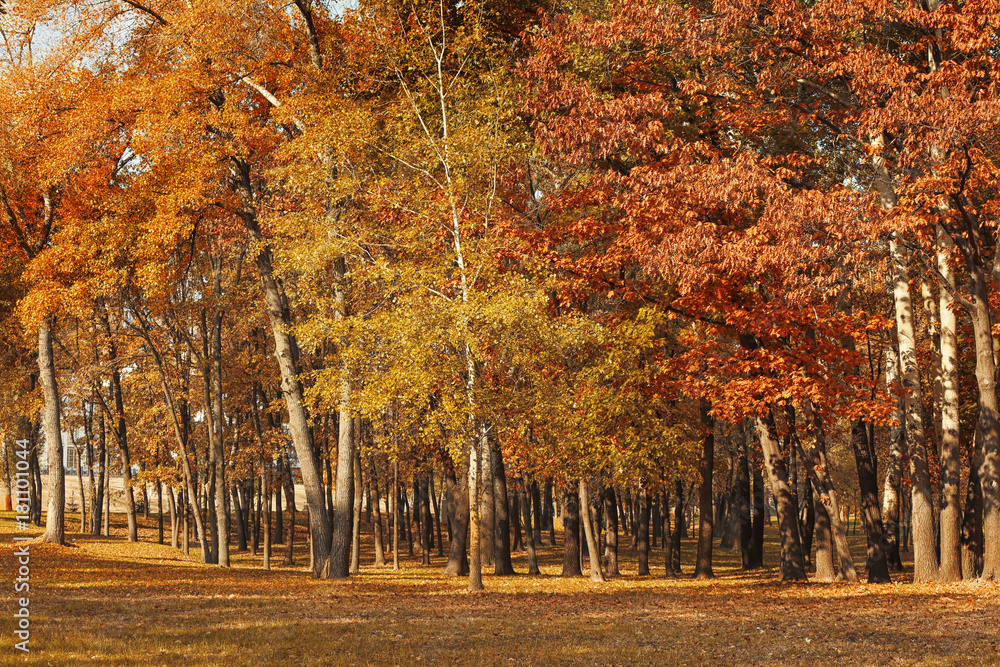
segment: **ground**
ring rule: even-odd
[[[623,576],[599,585],[584,578],[562,579],[559,547],[540,549],[542,576],[485,577],[486,593],[469,594],[464,580],[441,575],[444,559],[435,555],[432,567],[421,567],[404,547],[401,572],[364,564],[361,574],[346,581],[315,581],[301,565],[262,571],[259,556],[238,554],[230,571],[200,564],[194,546],[190,556],[156,542],[155,521],[143,519],[140,544],[125,542],[123,517],[116,514],[111,538],[68,534],[69,548],[30,543],[30,654],[15,652],[12,632],[14,559],[12,513],[0,513],[0,564],[4,625],[0,665],[407,665],[418,664],[525,665],[1000,665],[1000,585],[994,583],[861,585],[857,584],[780,584],[774,568],[750,574],[740,573],[737,555],[716,548],[714,581],[691,580],[694,540],[684,540],[682,578],[664,579],[661,549],[652,550],[653,576],[635,577],[634,551],[622,550]],[[776,537],[769,529],[767,561],[776,564]],[[515,569],[527,572],[524,554],[515,557]],[[361,561],[372,561],[370,536]],[[861,552],[859,537],[853,537],[856,563]],[[308,564],[304,550],[297,551],[298,563]]]

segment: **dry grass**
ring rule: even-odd
[[[144,521],[140,544],[125,543],[120,523],[111,539],[72,534],[74,547],[31,546],[31,654],[16,655],[11,634],[12,516],[5,512],[0,523],[0,569],[3,573],[4,645],[0,647],[0,664],[63,665],[405,665],[418,664],[523,665],[1000,665],[1000,584],[916,585],[779,585],[773,568],[752,574],[739,573],[737,557],[717,549],[716,580],[662,579],[662,551],[655,549],[653,577],[634,577],[634,553],[623,552],[623,576],[605,584],[559,577],[562,552],[552,547],[541,548],[542,577],[486,578],[486,594],[467,594],[464,580],[441,576],[442,558],[428,569],[405,557],[401,572],[367,566],[348,582],[316,581],[299,567],[261,571],[258,557],[236,554],[231,571],[203,565],[169,547],[155,544],[154,522]],[[684,541],[684,570],[690,573],[694,542]],[[768,559],[773,564],[776,545],[769,532]],[[526,571],[523,554],[515,560],[515,568]],[[362,561],[372,562],[370,541]]]

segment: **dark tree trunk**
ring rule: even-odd
[[[549,531],[550,546],[556,546],[556,537],[554,525],[554,504],[552,479],[546,478],[544,488],[544,500],[543,511],[544,525]]]
[[[675,485],[674,525],[671,537],[671,550],[672,554],[671,563],[671,571],[675,576],[682,573],[681,566],[681,543],[684,520],[684,502],[685,494],[683,482],[677,478]]]
[[[532,479],[531,486],[531,497],[533,521],[532,533],[533,537],[534,547],[540,547],[542,543],[542,507],[540,490],[536,481]]]
[[[781,542],[781,581],[805,581],[806,576],[797,522],[798,518],[794,514],[791,495],[788,485],[788,474],[775,431],[773,418],[769,413],[767,420],[757,417],[757,429],[764,455],[764,462],[771,480],[771,485],[775,498],[778,515],[779,531]]]
[[[445,574],[456,576],[465,576],[469,574],[468,546],[469,530],[470,506],[468,495],[468,475],[464,474],[457,476],[453,463],[450,458],[445,461],[445,481],[449,507],[454,508],[454,529],[449,551],[447,564],[444,570]]]
[[[605,548],[605,571],[608,576],[620,576],[618,557],[618,538],[619,520],[616,494],[613,486],[609,485],[605,487],[604,500],[604,508],[607,538]]]
[[[803,501],[805,511],[800,527],[800,534],[802,538],[803,556],[807,567],[815,567],[811,560],[811,556],[814,538],[815,522],[815,511],[813,485],[808,481],[804,484]]]
[[[983,498],[979,475],[978,447],[974,447],[970,461],[970,466],[962,527],[962,575],[965,580],[977,578],[981,575],[984,549],[983,540]]]
[[[580,546],[580,522],[579,499],[577,489],[567,485],[563,490],[562,512],[564,531],[564,551],[562,577],[578,576],[582,574],[580,566],[581,551]]]
[[[674,569],[674,554],[675,550],[674,539],[674,535],[671,529],[671,524],[670,517],[672,509],[669,502],[670,498],[669,492],[665,492],[663,496],[664,498],[664,510],[662,514],[662,530],[664,549],[665,576],[668,578],[676,578],[677,575]]]
[[[363,483],[359,445],[354,447],[353,458],[353,494],[352,503],[353,507],[350,562],[349,573],[357,573],[360,569],[360,535],[363,493]],[[354,422],[356,436],[360,441],[360,418],[356,417]]]
[[[282,485],[281,483],[284,479],[283,458],[278,456],[277,463],[277,469],[276,473],[279,481],[278,487],[274,489],[274,495],[276,519],[274,540],[276,544],[284,544],[284,538],[282,500]]]
[[[886,552],[887,545],[878,497],[878,482],[874,449],[868,438],[868,429],[862,420],[853,420],[851,432],[851,441],[854,452],[861,496],[861,506],[868,543],[867,560],[868,583],[891,583]]]
[[[751,556],[752,526],[751,520],[752,502],[748,453],[746,446],[746,434],[741,427],[740,432],[741,441],[737,461],[737,469],[735,477],[734,511],[736,518],[738,545],[741,555],[742,570],[750,570]]]
[[[439,558],[444,556],[442,536],[441,505],[438,501],[437,491],[434,482],[434,477],[432,473],[428,473],[428,481],[430,498],[433,504],[434,522],[436,528],[437,538],[437,549]]]
[[[712,492],[714,463],[714,420],[709,415],[710,405],[703,399],[701,407],[701,424],[706,428],[699,465],[700,482],[699,507],[700,515],[699,534],[695,573],[695,579],[708,579],[714,577],[712,566],[713,528],[713,496]]]
[[[763,542],[766,507],[765,502],[765,494],[763,477],[761,471],[761,465],[754,460],[753,471],[753,510],[752,531],[750,549],[749,570],[763,568]]]
[[[373,510],[373,515],[375,559],[375,566],[386,566],[384,550],[384,540],[381,513],[381,504],[379,492],[379,483],[375,464],[373,456],[369,469],[369,485],[370,498],[369,503]]]
[[[641,488],[638,497],[638,527],[636,548],[637,548],[638,569],[637,574],[640,576],[646,576],[650,575],[649,566],[649,526],[651,511],[651,504],[649,499],[649,495],[645,488]]]
[[[532,536],[531,505],[528,492],[529,486],[526,476],[521,475],[520,481],[517,492],[520,500],[519,502],[522,520],[525,527],[525,532],[524,545],[527,552],[529,570],[527,574],[532,575],[540,574],[537,563],[537,558],[534,541]],[[538,525],[538,518],[536,514],[535,520],[535,524]],[[537,485],[533,485],[537,490]]]
[[[520,493],[516,491],[510,494],[511,502],[510,510],[512,539],[511,542],[511,551],[516,552],[524,549],[522,534],[521,507]]]
[[[491,457],[492,476],[494,488],[495,517],[494,548],[494,558],[495,574],[499,576],[507,576],[515,574],[511,559],[509,518],[508,511],[509,504],[505,470],[501,449],[494,444],[490,451]]]
[[[420,475],[419,492],[420,500],[419,507],[421,518],[420,524],[421,534],[421,545],[422,555],[421,564],[427,566],[431,564],[430,556],[433,524],[430,509],[430,493],[428,479],[429,473],[425,472]]]

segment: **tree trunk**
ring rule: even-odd
[[[868,575],[867,583],[891,583],[886,551],[887,543],[878,498],[878,483],[873,443],[869,441],[867,425],[861,420],[854,420],[852,424],[851,441],[854,452],[861,496],[860,510],[863,514],[868,546],[866,567]]]
[[[511,560],[510,533],[508,510],[509,505],[504,462],[500,448],[495,443],[490,449],[492,471],[491,475],[494,487],[495,520],[494,547],[494,554],[495,576],[509,576],[515,574]]]
[[[392,525],[393,531],[392,535],[393,551],[393,570],[397,572],[400,568],[399,563],[399,526],[401,515],[399,504],[400,491],[399,482],[398,461],[393,461],[393,468],[392,496]]]
[[[468,546],[470,522],[469,513],[471,503],[468,497],[468,481],[471,477],[467,475],[457,476],[452,460],[447,458],[445,468],[445,482],[449,507],[455,508],[454,517],[454,525],[447,563],[444,573],[449,575],[458,576],[468,575],[470,569],[467,546]]]
[[[776,436],[772,417],[768,414],[767,421],[757,416],[756,425],[764,456],[764,463],[768,473],[778,515],[779,531],[781,543],[781,581],[806,581],[806,576],[797,523],[798,519],[793,512],[785,462]]]
[[[751,558],[750,549],[752,534],[751,514],[752,510],[752,498],[750,481],[749,460],[746,444],[746,434],[742,426],[739,432],[740,442],[735,479],[735,496],[734,509],[736,520],[738,545],[741,555],[742,569],[749,571]],[[804,552],[808,552],[808,547],[804,546]]]
[[[442,503],[438,502],[437,490],[434,481],[434,477],[432,473],[428,473],[429,476],[428,481],[430,498],[433,503],[434,522],[437,535],[437,548],[439,557],[443,557],[442,524],[441,518],[442,510]]]
[[[582,574],[580,566],[580,512],[578,490],[567,485],[563,492],[562,512],[564,529],[564,546],[563,565],[561,577],[579,576]]]
[[[605,548],[605,571],[610,577],[620,576],[618,557],[618,543],[619,521],[616,494],[613,485],[606,485],[604,496],[604,507],[607,537]]]
[[[709,416],[710,406],[706,400],[701,400],[701,423],[706,430],[703,441],[699,469],[700,480],[699,507],[700,516],[699,535],[695,571],[694,575],[696,579],[709,579],[714,577],[712,566],[713,529],[714,511],[712,488],[713,484],[714,458],[714,419]]]
[[[381,509],[381,503],[379,495],[379,484],[374,457],[372,457],[369,468],[369,482],[370,498],[369,503],[374,512],[373,521],[374,534],[375,566],[386,566],[383,542],[384,542],[382,526]]]
[[[51,334],[48,320],[43,318],[38,327],[38,357],[39,375],[44,402],[43,420],[49,471],[48,480],[49,484],[45,531],[42,537],[42,542],[65,545],[64,509],[65,505],[65,484],[60,419],[60,401],[57,385]]]
[[[815,580],[821,582],[833,582],[836,576],[834,549],[830,526],[830,516],[822,500],[822,494],[818,491],[813,493],[815,518],[815,541],[816,545],[815,568]],[[811,478],[811,482],[815,479]]]
[[[334,500],[333,526],[329,554],[328,568],[322,573],[325,578],[339,579],[348,577],[353,520],[354,456],[354,448],[353,419],[349,411],[350,391],[348,380],[341,381],[340,394],[340,406],[338,412],[338,436],[335,495]]]
[[[356,446],[353,455],[354,460],[353,465],[354,492],[353,505],[351,551],[349,573],[358,573],[360,568],[360,529],[363,491],[362,484],[362,475],[360,455],[360,446]],[[355,427],[360,433],[360,418],[355,418]]]
[[[525,527],[524,545],[527,552],[529,570],[528,575],[536,575],[540,574],[537,563],[537,559],[531,526],[531,506],[528,493],[529,485],[526,476],[522,475],[520,481],[517,492],[519,496],[522,521]],[[537,515],[535,521],[537,526]]]
[[[674,575],[679,575],[682,573],[681,566],[681,543],[684,520],[684,500],[685,494],[683,482],[679,479],[676,479],[675,486],[674,526],[671,538],[671,550],[672,554],[671,571]]]
[[[970,465],[962,528],[962,540],[963,554],[962,569],[963,579],[967,580],[979,577],[982,572],[983,546],[983,533],[982,526],[983,504],[982,490],[979,481],[979,447],[975,445],[971,448]]]
[[[537,548],[542,545],[542,507],[540,490],[536,480],[532,480],[531,485],[531,497],[533,521],[532,533],[534,545]]]
[[[310,508],[309,521],[318,553],[313,574],[319,577],[321,568],[328,559],[331,540],[330,522],[323,497],[322,478],[315,455],[312,433],[304,400],[304,388],[299,378],[301,371],[298,365],[298,348],[294,337],[290,332],[292,319],[274,275],[271,247],[262,234],[257,218],[249,166],[244,160],[233,159],[239,177],[237,191],[241,199],[241,215],[258,250],[255,259],[265,299],[265,310],[271,327],[281,380],[281,388],[289,418],[288,425],[299,463],[307,503]]]
[[[824,425],[819,410],[813,409],[813,421],[815,432],[815,447],[809,451],[810,459],[818,486],[817,490],[821,494],[824,505],[829,507],[830,526],[837,555],[835,563],[838,578],[857,583],[858,579],[851,555],[844,526],[841,522],[839,500],[829,474]]]
[[[962,577],[961,525],[962,519],[960,500],[961,457],[959,423],[959,397],[957,325],[953,299],[947,289],[940,289],[940,303],[941,383],[942,387],[941,410],[940,472],[941,482],[940,509],[940,551],[941,557],[939,580],[943,582],[959,581]],[[954,281],[948,259],[948,253],[941,251],[938,255],[938,267],[942,278],[953,288]],[[939,230],[939,238],[944,238],[943,232]]]
[[[546,477],[544,488],[544,499],[543,512],[544,522],[549,531],[549,536],[550,546],[556,547],[556,537],[554,525],[554,505],[552,480]]]
[[[590,570],[590,580],[596,582],[604,582],[605,579],[601,570],[599,559],[599,553],[591,520],[589,498],[587,484],[583,479],[578,482],[580,509],[580,519],[584,527],[585,536],[588,546]]]
[[[889,447],[889,459],[887,463],[883,491],[883,500],[882,513],[885,521],[886,549],[887,564],[890,570],[899,571],[903,568],[900,553],[900,498],[899,493],[902,471],[902,463],[905,451],[905,429],[904,402],[899,384],[899,359],[895,350],[890,347],[885,350],[886,378],[887,389],[890,395],[898,395],[896,408],[893,414],[894,425],[890,428]]]
[[[648,491],[644,487],[640,487],[638,498],[638,529],[636,537],[637,559],[637,572],[638,576],[646,576],[650,575],[648,558],[649,556],[649,525],[651,510]]]
[[[893,289],[904,401],[906,435],[909,448],[912,517],[914,548],[914,582],[935,581],[938,575],[938,566],[934,541],[933,505],[931,494],[922,400],[911,301],[907,273],[907,258],[894,240],[890,240],[890,251],[893,262]],[[989,338],[989,355],[992,362],[992,338]]]

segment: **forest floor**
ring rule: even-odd
[[[780,584],[774,567],[747,574],[739,570],[738,554],[715,548],[714,581],[691,580],[694,540],[684,540],[681,578],[664,579],[661,548],[651,550],[652,577],[635,576],[635,550],[622,549],[622,576],[600,585],[583,578],[561,579],[561,547],[540,548],[541,576],[485,577],[486,593],[468,594],[465,579],[441,575],[444,559],[433,549],[432,566],[424,567],[401,546],[401,571],[374,567],[370,529],[360,574],[345,581],[316,581],[299,565],[262,571],[260,557],[236,553],[230,570],[200,564],[196,544],[187,557],[169,544],[158,545],[154,519],[141,520],[140,543],[130,545],[124,538],[123,516],[115,515],[111,538],[68,533],[69,548],[30,542],[30,654],[14,651],[13,618],[15,564],[12,513],[0,513],[0,610],[3,615],[0,665],[352,665],[468,664],[472,665],[1000,665],[1000,583],[912,584],[896,573],[897,584]],[[765,562],[776,565],[776,533],[769,527]],[[863,554],[860,537],[852,537],[856,563]],[[525,555],[515,555],[515,570],[527,572]],[[309,564],[304,545],[299,546],[296,563]],[[276,548],[274,562],[280,564],[284,549]]]

